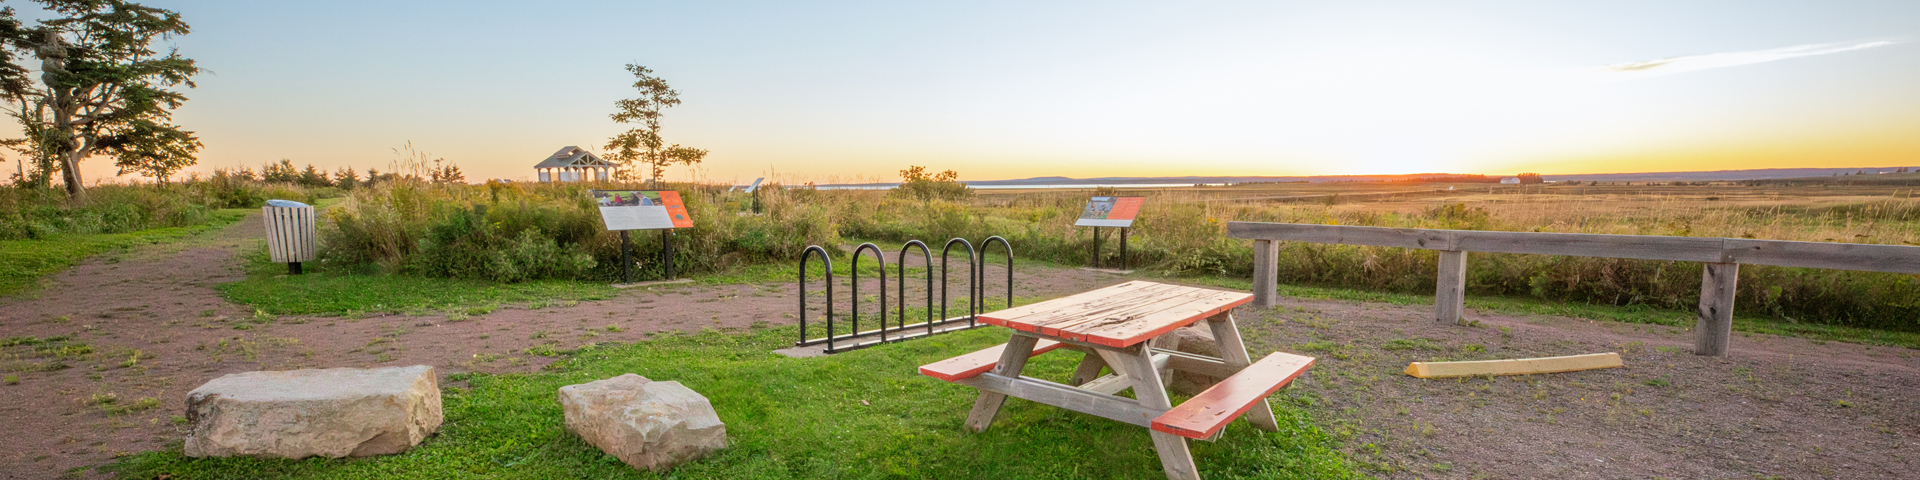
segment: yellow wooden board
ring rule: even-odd
[[[1475,361],[1445,362],[1411,362],[1404,373],[1419,378],[1445,378],[1484,375],[1510,375],[1552,373],[1623,367],[1618,353],[1605,353],[1539,358]]]

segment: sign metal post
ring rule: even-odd
[[[597,204],[607,229],[621,232],[622,247],[622,280],[628,283],[632,282],[631,230],[662,230],[662,246],[660,254],[664,276],[663,280],[672,280],[674,276],[672,241],[673,229],[694,227],[678,192],[673,191],[594,190],[592,194]]]
[[[1146,197],[1097,196],[1092,197],[1074,225],[1093,227],[1092,268],[1103,268],[1102,228],[1119,228],[1119,261],[1121,270],[1125,271],[1131,266],[1128,251],[1128,237],[1132,225]]]

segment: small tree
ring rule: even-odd
[[[334,183],[325,172],[317,170],[315,166],[309,164],[300,174],[296,182],[303,186],[312,188],[333,186]]]
[[[432,183],[437,184],[464,183],[465,179],[464,175],[454,163],[445,161],[444,158],[434,160],[434,166],[430,171],[430,179]]]
[[[972,189],[957,181],[957,172],[950,170],[930,175],[924,166],[909,166],[911,168],[899,171],[903,182],[893,191],[897,194],[923,200],[941,199],[950,200],[964,199],[972,195]]]
[[[290,159],[283,159],[276,163],[269,163],[262,166],[260,177],[261,181],[268,183],[297,183],[300,179],[300,171],[292,165]]]
[[[1537,173],[1522,173],[1516,176],[1521,184],[1538,184],[1545,183],[1541,175]]]
[[[662,110],[681,103],[678,94],[663,79],[653,76],[653,71],[641,65],[629,64],[625,68],[637,78],[634,87],[640,91],[641,97],[616,101],[617,111],[609,116],[616,122],[623,124],[639,124],[641,128],[634,128],[610,138],[605,147],[607,159],[627,167],[620,170],[619,175],[623,179],[632,177],[631,168],[638,164],[648,164],[650,182],[657,183],[667,167],[672,164],[694,165],[702,162],[709,151],[675,144],[668,147],[660,135]]]
[[[351,190],[358,186],[360,182],[357,173],[352,167],[343,167],[334,174],[334,182],[337,187],[346,190]]]
[[[70,198],[82,200],[86,197],[79,162],[99,153],[114,156],[121,173],[140,173],[163,178],[195,162],[194,156],[202,145],[197,136],[170,123],[171,113],[188,99],[173,87],[194,87],[191,77],[200,72],[194,61],[170,50],[163,54],[154,50],[153,43],[190,31],[178,13],[121,0],[37,0],[50,14],[32,27],[22,26],[10,8],[0,10],[0,37],[9,49],[0,68],[0,91],[15,104],[9,113],[21,123],[24,136],[11,144],[16,150],[33,153],[40,174],[50,174],[56,163]],[[38,84],[28,81],[26,69],[17,64],[16,52],[40,60]]]

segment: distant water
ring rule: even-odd
[[[1180,183],[1178,184],[1047,184],[1025,185],[987,185],[967,184],[970,188],[983,190],[990,189],[1092,189],[1104,187],[1123,188],[1167,188],[1192,187],[1196,185],[1191,183]],[[823,185],[814,187],[821,190],[884,190],[896,188],[899,184],[864,184],[862,185]],[[1222,186],[1225,184],[1199,184],[1211,186]]]

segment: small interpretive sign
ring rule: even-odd
[[[1096,196],[1091,199],[1075,223],[1076,226],[1106,227],[1115,227],[1126,228],[1131,226],[1144,203],[1145,197],[1130,197]]]
[[[606,227],[609,231],[691,228],[693,224],[677,191],[592,190],[592,194],[597,204]]]

